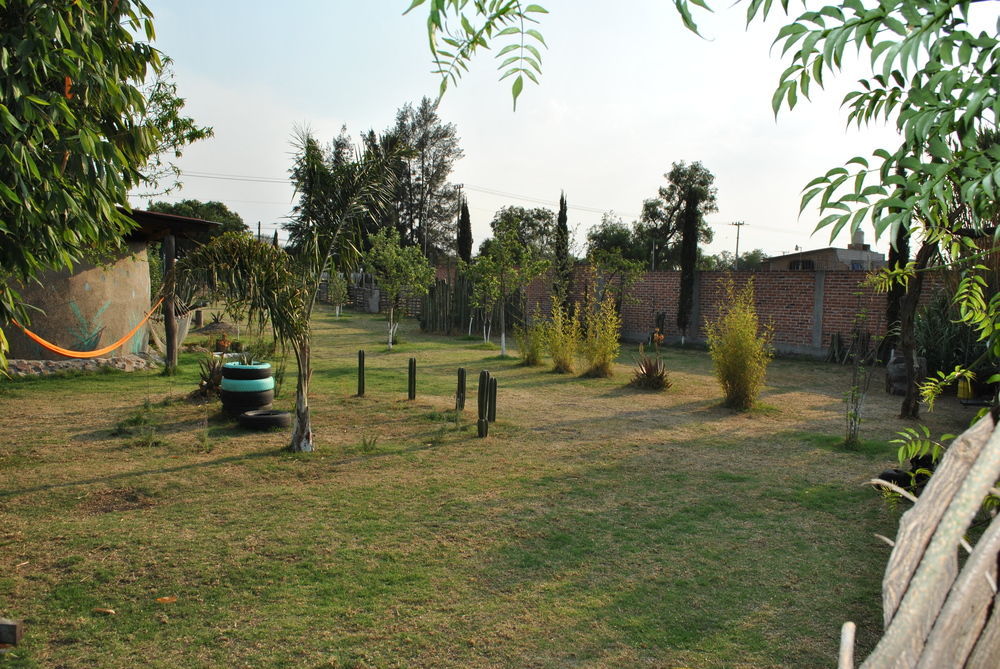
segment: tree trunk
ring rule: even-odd
[[[393,305],[390,303],[389,307],[388,320],[388,348],[391,352],[395,332],[394,323],[395,310]]]
[[[689,197],[682,215],[681,265],[680,292],[678,302],[677,325],[682,337],[682,344],[688,333],[690,322],[690,315],[692,311],[697,259],[698,230],[699,214],[697,208],[698,202]]]
[[[295,417],[292,436],[288,449],[294,452],[312,452],[314,448],[308,399],[308,392],[311,375],[311,368],[310,345],[307,337],[297,340],[294,345],[298,371],[296,394]]]
[[[937,251],[937,243],[924,241],[915,258],[915,275],[910,281],[906,292],[900,301],[899,310],[900,327],[899,338],[900,350],[904,358],[906,374],[906,391],[901,408],[900,418],[919,418],[919,395],[917,386],[915,358],[916,349],[915,334],[915,316],[922,291],[923,271]]]
[[[167,376],[173,376],[176,372],[178,361],[178,351],[179,347],[176,316],[176,300],[172,290],[165,298],[162,306],[164,317],[165,339],[165,365],[163,374]],[[169,276],[174,270],[176,258],[176,251],[175,238],[173,234],[167,234],[163,242],[164,264],[164,274]]]
[[[894,283],[887,292],[886,315],[886,325],[888,329],[880,347],[879,358],[888,362],[891,350],[897,346],[899,342],[900,313],[902,301],[906,292],[906,287],[900,283]],[[909,260],[909,231],[901,224],[889,252],[887,265],[890,270],[905,266]]]
[[[505,320],[506,312],[506,300],[503,301],[500,312],[500,326],[501,330],[500,337],[500,357],[506,356],[506,318]]]

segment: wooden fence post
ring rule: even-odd
[[[365,393],[365,354],[364,350],[358,350],[358,386],[357,397],[364,397]]]
[[[465,368],[459,368],[457,374],[456,406],[456,411],[464,411],[466,396],[466,372]]]
[[[416,358],[410,358],[408,366],[408,400],[414,400],[416,396]]]

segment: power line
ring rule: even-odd
[[[277,183],[288,184],[288,178],[283,178],[191,171],[184,170],[182,174],[189,177],[230,181],[238,181],[254,183]],[[489,195],[514,199],[521,201],[557,207],[559,201],[524,195],[465,183],[464,188],[473,191]],[[602,214],[615,210],[581,205],[568,205],[568,209],[587,213]],[[639,218],[638,214],[623,212],[625,217]]]

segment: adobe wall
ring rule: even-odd
[[[32,312],[30,329],[44,339],[64,348],[76,351],[89,351],[99,349],[116,341],[134,327],[150,309],[150,281],[145,242],[129,243],[129,251],[103,267],[81,262],[74,273],[48,271],[39,276],[39,283],[17,288],[26,303],[41,310]],[[32,360],[66,360],[61,356],[49,351],[27,337],[14,325],[3,327],[10,345],[9,358]],[[116,356],[144,353],[147,347],[147,324],[111,355]]]

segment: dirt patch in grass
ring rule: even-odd
[[[79,504],[79,508],[86,513],[97,514],[126,511],[149,508],[156,504],[154,498],[132,487],[122,487],[118,488],[106,488],[90,492]]]

